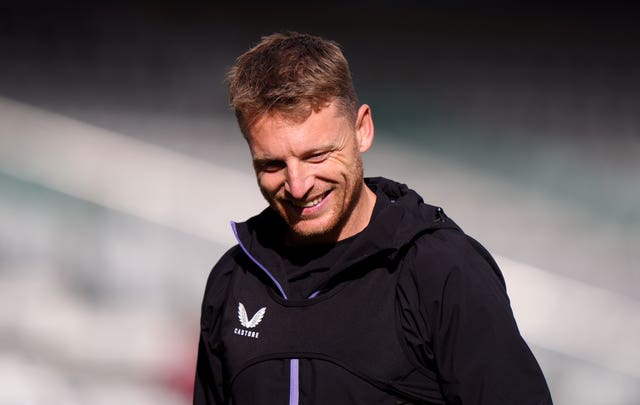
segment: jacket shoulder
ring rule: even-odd
[[[459,229],[448,228],[421,235],[408,250],[404,260],[409,271],[413,273],[416,280],[423,286],[429,285],[435,287],[446,288],[452,278],[468,283],[468,287],[486,289],[506,299],[506,290],[503,276],[495,261],[487,250],[478,242]]]
[[[413,355],[419,363],[437,371],[442,383],[443,393],[448,403],[481,403],[502,404],[531,403],[536,398],[540,404],[551,404],[549,391],[539,366],[520,334],[512,312],[500,270],[484,247],[461,231],[452,229],[441,229],[416,239],[405,255],[401,277],[398,284],[400,301],[402,331]]]
[[[409,247],[401,262],[401,272],[398,284],[400,296],[405,298],[399,303],[405,312],[419,315],[416,319],[423,319],[419,328],[423,341],[434,344],[442,330],[448,328],[446,320],[457,319],[461,312],[468,315],[478,310],[499,315],[510,322],[512,318],[510,303],[500,270],[492,265],[493,261],[483,255],[484,248],[460,230],[450,229],[443,229],[422,235]]]

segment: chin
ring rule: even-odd
[[[298,223],[294,224],[289,224],[293,235],[297,239],[308,239],[309,241],[318,240],[320,241],[331,240],[336,231],[335,226],[331,226],[331,224],[307,224]]]

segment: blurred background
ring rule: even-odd
[[[364,160],[367,176],[383,175],[407,183],[432,204],[440,205],[468,233],[482,242],[502,265],[519,327],[542,366],[557,404],[640,404],[640,33],[636,10],[622,3],[559,3],[435,1],[326,2],[265,4],[257,2],[221,7],[209,2],[73,2],[25,1],[0,3],[0,382],[0,404],[188,404],[191,398],[202,293],[211,266],[234,242],[227,221],[246,219],[264,207],[251,170],[249,154],[227,105],[223,74],[238,55],[271,31],[294,30],[322,35],[343,45],[361,100],[373,106],[377,142]]]

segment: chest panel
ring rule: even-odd
[[[222,329],[224,360],[232,378],[245,368],[262,361],[272,359],[301,358],[320,359],[331,362],[356,374],[367,376],[377,380],[392,381],[408,373],[414,368],[406,358],[398,337],[395,312],[395,296],[397,275],[382,267],[373,269],[344,282],[331,291],[315,298],[302,301],[287,301],[278,296],[249,271],[240,271],[234,279],[233,290],[226,305]]]

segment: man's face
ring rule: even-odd
[[[369,107],[365,105],[359,109],[357,123],[350,122],[338,109],[335,103],[331,103],[328,107],[313,113],[303,123],[294,123],[277,114],[264,115],[250,129],[247,137],[260,190],[268,202],[282,217],[291,228],[290,243],[314,243],[338,241],[360,232],[368,223],[375,199],[373,193],[364,185],[362,162],[360,154],[370,147],[373,137],[373,126]]]

